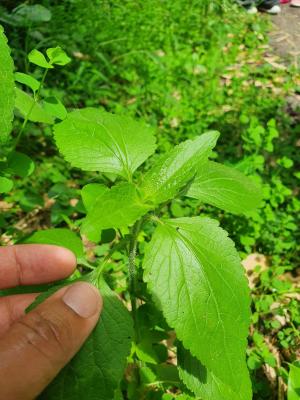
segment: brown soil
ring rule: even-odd
[[[275,50],[275,52],[286,60],[286,62],[291,63],[296,67],[300,68],[300,8],[293,8],[289,4],[285,5],[282,5],[282,13],[276,16],[272,17],[274,25],[274,29],[271,35],[271,44]]]

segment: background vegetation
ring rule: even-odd
[[[299,226],[300,205],[299,194],[299,115],[287,100],[300,90],[299,71],[285,66],[276,58],[268,44],[269,22],[266,18],[249,16],[230,2],[223,1],[183,0],[102,0],[32,1],[26,3],[43,5],[38,18],[26,15],[20,2],[3,0],[0,7],[0,22],[5,28],[17,70],[41,78],[42,70],[28,63],[27,54],[34,48],[42,50],[60,45],[73,60],[66,66],[50,71],[42,95],[57,96],[68,109],[91,106],[139,117],[156,127],[159,149],[165,153],[172,145],[211,129],[222,132],[218,147],[219,160],[253,176],[264,185],[264,200],[261,208],[247,216],[233,216],[206,206],[195,200],[177,200],[165,207],[164,214],[176,217],[207,213],[218,218],[235,242],[245,265],[252,291],[252,325],[247,356],[256,399],[284,399],[290,366],[299,358],[300,333]],[[14,243],[37,229],[67,226],[76,231],[83,215],[83,208],[80,198],[80,187],[96,178],[94,173],[83,173],[70,167],[57,152],[50,129],[40,124],[29,123],[16,149],[27,153],[35,162],[35,170],[28,178],[16,177],[13,190],[0,196],[0,244]],[[110,284],[122,294],[125,290],[126,269],[123,262],[124,254],[116,253],[106,269]],[[165,393],[170,389],[155,383],[150,368],[144,367],[143,385],[148,385],[147,399],[173,399]],[[115,232],[108,231],[96,245],[86,241],[88,262],[105,255]],[[141,254],[147,235],[145,231],[139,242]],[[14,131],[18,132],[22,123],[21,119],[15,121]],[[158,360],[166,357],[157,346]],[[168,362],[173,362],[172,355],[168,354]]]

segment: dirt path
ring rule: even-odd
[[[271,44],[275,50],[278,55],[286,59],[287,62],[292,63],[296,66],[300,68],[300,8],[293,8],[288,5],[282,5],[282,14],[272,17],[274,25],[274,30],[271,34]]]

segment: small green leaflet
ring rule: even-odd
[[[10,153],[8,158],[7,167],[10,172],[11,173],[17,176],[24,178],[32,174],[34,170],[35,166],[35,165],[32,159],[25,154],[20,152],[15,151],[11,153]]]
[[[15,106],[21,114],[24,119],[27,117],[29,121],[35,122],[39,122],[49,124],[54,124],[54,118],[45,110],[44,110],[40,104],[34,101],[33,97],[29,95],[20,89],[19,88],[15,88],[16,97],[15,102]]]
[[[97,171],[118,174],[130,180],[133,173],[155,150],[155,140],[152,129],[144,124],[125,116],[118,116],[98,109],[86,108],[87,109],[78,110],[71,112],[64,121],[54,126],[54,134],[57,146],[62,154],[71,165],[87,171]]]
[[[13,187],[13,182],[12,180],[5,177],[0,176],[0,193],[6,193],[10,192],[10,191]]]
[[[31,88],[33,92],[35,92],[39,89],[40,83],[40,82],[30,75],[24,73],[18,72],[17,71],[14,75],[16,81],[27,86],[27,87]]]
[[[32,63],[36,65],[46,69],[50,69],[53,68],[52,64],[48,62],[43,54],[39,50],[33,49],[28,55],[28,60]]]
[[[295,365],[290,365],[290,368],[288,382],[288,400],[299,400],[300,398],[300,362],[296,362]]]
[[[29,237],[25,239],[22,243],[41,244],[47,244],[61,246],[69,249],[75,254],[77,258],[83,257],[83,246],[80,238],[73,232],[65,228],[53,228],[51,229],[38,231],[34,233]]]
[[[211,161],[209,161],[199,169],[187,193],[187,197],[192,197],[230,212],[237,214],[241,214],[254,209],[259,206],[262,199],[261,189],[249,178],[244,175],[240,172],[234,169]]]
[[[6,142],[11,131],[12,127],[13,114],[15,98],[14,89],[14,82],[13,71],[14,67],[9,48],[7,44],[7,40],[4,34],[2,26],[0,25],[0,91],[1,94],[0,99],[0,144]]]
[[[51,64],[55,64],[58,65],[63,66],[69,63],[71,60],[63,50],[59,46],[54,48],[48,48],[46,51],[46,52]]]
[[[103,309],[100,320],[95,329],[82,348],[71,361],[37,399],[43,400],[55,400],[59,399],[68,400],[106,400],[114,398],[114,393],[117,388],[125,370],[126,359],[130,352],[133,330],[132,320],[129,313],[118,298],[110,289],[102,279],[97,285],[101,293],[103,300]]]
[[[178,339],[182,341],[184,346],[199,360],[224,384],[237,393],[244,388],[244,400],[250,399],[250,381],[245,359],[248,330],[250,321],[250,297],[246,278],[238,254],[226,232],[218,226],[218,222],[208,218],[193,217],[168,220],[158,226],[146,250],[144,264],[145,272],[144,277],[157,304],[161,308],[168,323],[176,332]]]
[[[217,132],[208,132],[192,140],[188,140],[178,145],[168,154],[161,157],[158,161],[145,175],[141,186],[141,190],[144,196],[155,204],[159,204],[172,198],[177,195],[179,191],[193,179],[200,166],[207,161],[207,159],[216,143],[219,135]]]
[[[187,388],[202,400],[240,400],[251,399],[251,394],[249,391],[249,386],[247,381],[243,381],[243,384],[246,384],[246,387],[242,387],[238,392],[234,392],[231,387],[225,384],[211,372],[196,358],[192,356],[190,352],[183,347],[180,342],[177,347],[177,361],[180,379],[183,381]]]
[[[87,237],[96,242],[100,240],[101,229],[126,227],[134,223],[139,218],[151,209],[141,201],[134,185],[126,182],[123,182],[109,189],[102,185],[90,184],[83,188],[83,201],[88,211],[87,216],[83,223],[81,232],[87,235]],[[92,203],[92,197],[94,197],[94,201]]]

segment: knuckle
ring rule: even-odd
[[[26,342],[26,344],[35,348],[40,353],[49,360],[63,362],[71,350],[72,338],[72,330],[66,319],[56,315],[49,315],[49,311],[46,315],[43,311],[36,310],[28,315],[23,319],[18,322],[24,326],[25,326],[25,333],[23,338]]]

